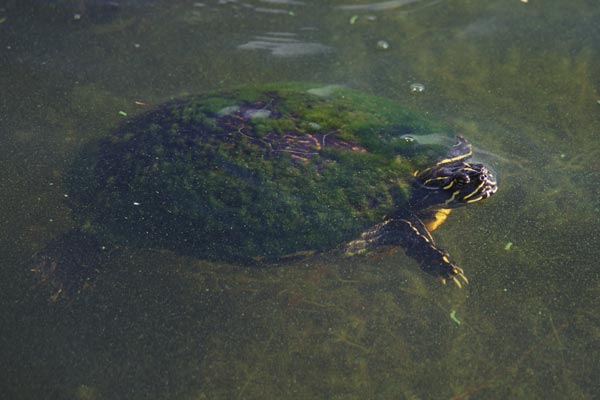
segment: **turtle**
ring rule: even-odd
[[[444,282],[468,283],[465,273],[435,241],[430,233],[445,220],[451,209],[484,200],[497,192],[497,181],[487,166],[472,161],[472,145],[443,124],[401,106],[395,101],[342,86],[299,83],[275,83],[240,87],[170,100],[126,120],[101,139],[84,147],[64,174],[65,199],[72,211],[74,229],[52,241],[34,257],[33,271],[39,281],[52,287],[53,299],[72,296],[90,283],[113,250],[129,246],[170,250],[183,255],[228,263],[258,266],[282,262],[286,258],[337,250],[349,258],[387,247],[400,247],[427,272]],[[457,139],[455,145],[420,144],[413,138],[440,132]]]

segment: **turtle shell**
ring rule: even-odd
[[[83,153],[67,177],[70,204],[82,230],[119,244],[168,249],[203,258],[230,261],[274,260],[286,255],[309,250],[327,250],[355,238],[365,229],[381,221],[384,215],[408,207],[412,171],[431,165],[446,150],[440,146],[417,146],[402,136],[447,131],[443,126],[410,112],[392,101],[338,86],[323,87],[301,84],[275,84],[263,86],[248,87],[171,101],[124,122],[99,144]]]

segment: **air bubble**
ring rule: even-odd
[[[388,50],[390,46],[388,42],[384,40],[379,40],[377,43],[377,48],[380,50]]]
[[[425,86],[423,84],[419,83],[412,83],[410,86],[410,88],[411,92],[415,93],[419,93],[424,91],[425,90]]]

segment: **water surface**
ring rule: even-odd
[[[47,2],[10,0],[0,7],[0,157],[2,168],[0,197],[1,323],[0,359],[3,364],[0,386],[4,398],[127,399],[379,398],[384,399],[594,398],[598,391],[600,285],[598,280],[600,133],[600,6],[594,1],[470,1],[466,0],[328,1],[222,0],[218,1],[56,0]],[[197,260],[158,250],[128,249],[112,260],[93,288],[69,303],[52,305],[34,284],[27,264],[35,252],[73,226],[61,178],[79,148],[99,138],[125,117],[172,98],[240,85],[279,81],[301,81],[344,85],[385,97],[447,123],[470,139],[500,177],[500,191],[486,203],[455,211],[435,237],[461,263],[472,283],[462,290],[440,285],[400,251],[384,257],[343,259],[327,254],[275,268],[252,269]]]

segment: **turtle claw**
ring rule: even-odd
[[[459,271],[457,271],[457,273],[451,277],[451,278],[458,288],[462,288],[462,284],[469,284],[469,280],[468,279],[461,270]],[[459,277],[460,279],[460,280],[458,279]],[[462,279],[462,283],[461,281]]]
[[[457,286],[457,287],[462,288],[462,283],[469,284],[469,281],[465,275],[462,269],[455,265],[454,265],[450,274],[451,279],[452,279]]]
[[[454,276],[452,278],[453,282],[457,285],[458,288],[462,288],[462,285],[458,279]]]
[[[463,284],[469,284],[469,282],[465,275],[461,272],[460,272],[455,275],[454,275],[447,277],[439,276],[439,280],[442,285],[446,285],[446,284],[450,279],[458,288],[462,288]],[[460,282],[462,281],[456,278],[461,278],[463,282]]]

